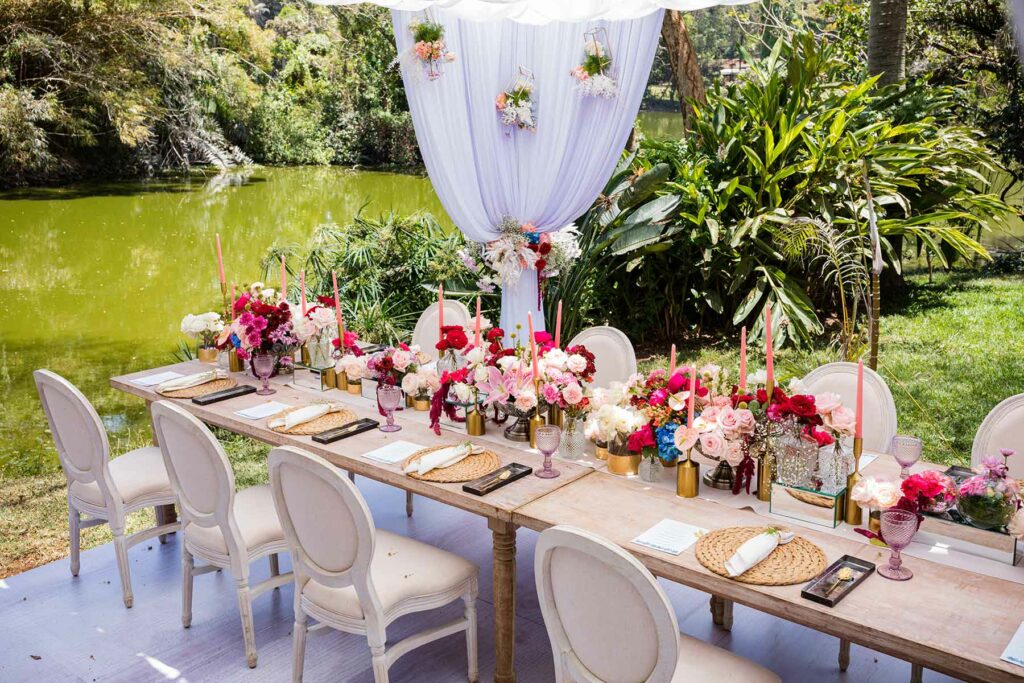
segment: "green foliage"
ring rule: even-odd
[[[988,255],[967,233],[1008,207],[981,190],[986,184],[979,171],[992,168],[976,132],[946,120],[952,94],[948,90],[912,84],[900,91],[877,88],[874,79],[854,83],[843,78],[850,66],[826,43],[805,32],[789,42],[782,40],[737,83],[712,87],[706,105],[698,106],[693,130],[679,142],[644,142],[636,158],[628,159],[607,185],[604,196],[581,221],[585,255],[558,288],[571,311],[586,288],[582,282],[600,272],[601,281],[589,303],[641,338],[672,338],[688,332],[748,324],[754,336],[761,332],[763,305],[772,303],[780,338],[806,343],[824,331],[834,308],[843,310],[840,334],[849,335],[857,299],[862,299],[869,248],[863,168],[866,159],[888,267],[900,269],[900,244],[907,242],[946,267],[957,256]],[[659,175],[664,164],[671,168],[671,176],[651,193],[645,171]]]
[[[444,29],[441,24],[433,22],[422,22],[415,25],[413,32],[415,42],[427,42],[432,43],[443,39]]]

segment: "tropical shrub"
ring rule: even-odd
[[[759,334],[763,304],[771,302],[784,337],[803,343],[822,333],[840,294],[854,298],[841,306],[848,316],[863,311],[864,285],[871,260],[865,163],[886,267],[899,271],[904,244],[946,266],[957,256],[988,254],[968,233],[1009,208],[988,193],[982,172],[993,168],[979,133],[946,119],[951,92],[916,84],[881,89],[874,78],[855,83],[844,78],[850,66],[823,41],[806,32],[776,43],[767,59],[752,62],[750,70],[735,83],[711,87],[706,105],[698,105],[693,130],[675,142],[644,141],[635,155],[626,158],[595,205],[580,221],[586,255],[558,286],[574,317],[593,310],[640,337],[661,338],[746,324]],[[589,321],[567,320],[569,329]]]

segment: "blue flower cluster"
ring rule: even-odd
[[[534,231],[532,232],[525,232],[523,233],[527,239],[528,242],[535,245],[540,243],[541,233],[538,231]]]
[[[680,454],[674,443],[674,435],[680,424],[676,422],[669,422],[664,425],[656,429],[655,433],[658,450],[658,456],[664,461],[669,463],[677,460]]]

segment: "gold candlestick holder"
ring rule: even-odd
[[[545,419],[540,413],[539,401],[540,393],[540,380],[534,380],[535,395],[538,397],[538,405],[529,421],[529,440],[531,448],[536,448],[536,429],[546,424]]]
[[[228,352],[229,366],[229,372],[243,372],[243,365],[242,361],[239,357],[235,348],[231,348]]]
[[[486,432],[486,421],[483,414],[476,407],[467,411],[466,418],[466,424],[467,434],[471,436],[483,436]],[[531,424],[531,439],[533,436],[533,430]]]
[[[700,469],[699,464],[693,461],[691,457],[691,450],[687,450],[687,455],[686,459],[680,462],[677,468],[677,496],[687,498],[692,498],[698,496],[700,477]]]
[[[854,471],[848,476],[847,483],[845,510],[844,519],[846,523],[854,526],[862,524],[863,519],[862,510],[858,503],[852,499],[852,494],[853,488],[860,481],[859,465],[863,447],[863,441],[861,437],[855,437],[853,445]]]
[[[758,500],[766,502],[771,500],[771,493],[772,481],[774,477],[773,466],[774,456],[766,451],[758,460],[757,471],[757,496]]]

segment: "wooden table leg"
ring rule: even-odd
[[[508,522],[492,519],[488,522],[493,538],[493,579],[496,662],[494,679],[495,683],[515,683],[514,659],[515,627],[516,546],[516,526]]]
[[[168,505],[157,506],[154,508],[157,527],[177,521],[177,512],[175,506],[172,504]],[[151,440],[154,447],[159,445],[155,430],[152,427],[152,419],[151,422]],[[166,543],[168,534],[163,534],[159,536],[159,541],[162,545]],[[152,401],[146,401],[147,412],[151,412]]]

